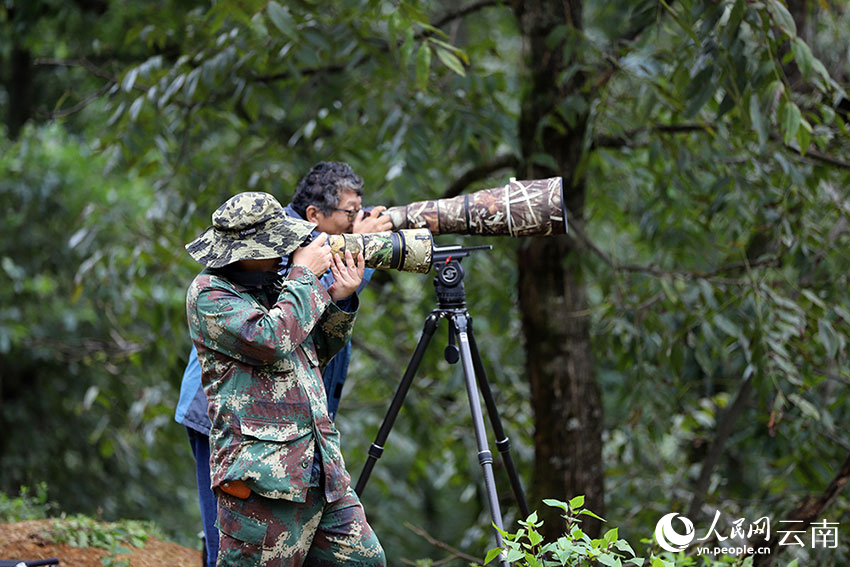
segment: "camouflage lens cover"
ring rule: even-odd
[[[352,234],[330,235],[328,239],[329,246],[334,254],[342,256],[346,250],[350,251],[355,258],[359,252],[363,253],[365,261],[367,267],[378,269],[394,269],[407,272],[424,273],[430,272],[433,244],[431,233],[426,229],[414,229],[395,232],[384,232],[361,234]]]
[[[397,229],[424,227],[436,234],[472,234],[479,235],[542,236],[567,233],[566,209],[563,198],[563,181],[560,176],[546,179],[517,181],[513,178],[508,185],[446,199],[415,202],[405,206],[388,208],[386,212]]]

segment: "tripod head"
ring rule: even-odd
[[[460,262],[464,257],[469,256],[472,252],[492,249],[492,245],[485,245],[469,247],[464,247],[456,245],[441,247],[434,247],[432,255],[432,264],[436,271],[434,283],[440,309],[456,309],[465,307],[465,292],[463,280],[465,274]]]

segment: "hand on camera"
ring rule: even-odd
[[[360,284],[365,270],[365,260],[362,252],[358,254],[356,264],[350,251],[346,249],[344,261],[339,255],[334,255],[330,268],[334,278],[334,282],[328,290],[331,297],[335,302],[346,299],[352,295]]]
[[[386,206],[374,206],[368,214],[363,210],[359,211],[353,222],[352,232],[358,234],[378,232],[389,231],[393,228],[392,222],[388,215],[381,215],[380,213],[386,210]]]
[[[329,235],[321,233],[314,240],[307,245],[297,248],[292,254],[291,260],[293,265],[299,265],[304,266],[310,270],[317,277],[321,277],[332,264],[332,254],[329,246],[324,245]]]

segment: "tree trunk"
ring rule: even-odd
[[[585,495],[587,508],[600,515],[604,513],[603,469],[601,451],[602,409],[591,349],[588,307],[576,241],[567,236],[529,239],[519,252],[519,300],[525,338],[526,370],[530,382],[535,424],[535,444],[534,489],[531,506],[537,508],[544,523],[544,535],[551,541],[563,534],[564,525],[560,510],[539,505],[540,497],[567,500],[577,495]],[[559,83],[559,77],[571,62],[564,60],[564,42],[571,42],[580,28],[582,4],[577,0],[556,3],[543,0],[515,1],[514,7],[527,49],[526,57],[531,85],[524,98],[520,122],[520,139],[522,150],[521,178],[564,177],[564,197],[570,212],[569,224],[580,221],[585,199],[584,180],[573,178],[581,156],[587,120],[586,112],[567,121],[554,111],[568,95],[580,95],[579,88],[585,78],[580,72]],[[566,25],[572,30],[558,45],[546,46],[546,38],[556,27]],[[532,161],[532,155],[543,153],[553,157],[557,172]],[[591,535],[598,533],[600,525],[586,521],[583,528]]]
[[[9,96],[8,113],[6,120],[9,138],[16,139],[23,126],[32,114],[33,88],[33,71],[32,58],[29,51],[15,46],[12,50],[10,58],[9,82],[7,86]]]

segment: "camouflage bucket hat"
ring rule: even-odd
[[[285,256],[297,248],[311,233],[316,226],[312,223],[286,216],[283,207],[271,194],[260,192],[245,192],[233,196],[212,214],[212,226],[207,229],[196,239],[185,246],[190,256],[207,267],[216,268],[244,259],[265,259]]]

